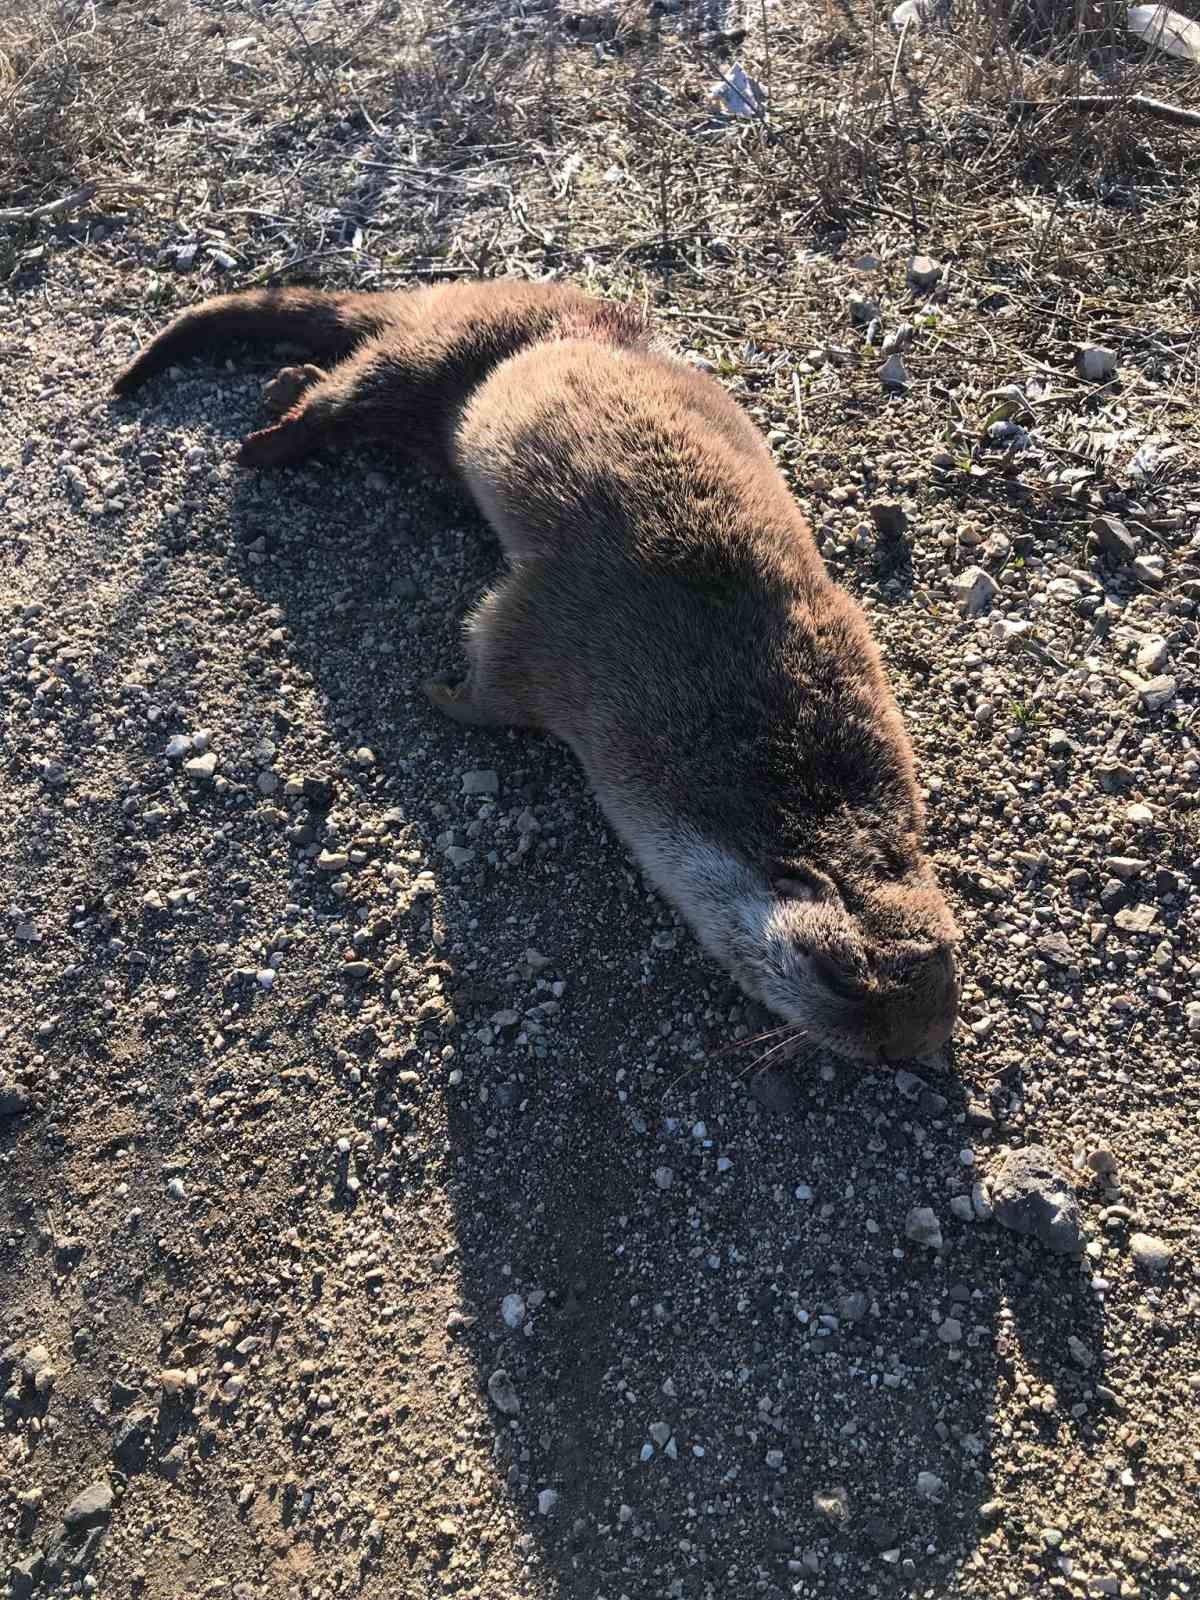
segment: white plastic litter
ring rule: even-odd
[[[1147,44],[1175,58],[1200,66],[1200,24],[1163,5],[1137,5],[1129,8],[1127,15],[1127,26],[1130,32]]]
[[[711,100],[727,115],[749,118],[758,118],[764,114],[766,105],[766,93],[762,85],[750,76],[740,63],[735,63],[724,78],[714,85],[710,91]]]

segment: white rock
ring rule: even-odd
[[[170,739],[162,752],[167,759],[178,760],[191,753],[193,749],[193,740],[189,735],[177,734]]]
[[[1165,563],[1161,556],[1151,554],[1149,555],[1140,555],[1131,563],[1131,571],[1140,581],[1151,587],[1161,587],[1165,580]]]
[[[1143,639],[1138,649],[1135,663],[1137,672],[1146,677],[1152,677],[1162,673],[1169,660],[1169,651],[1166,639],[1159,635],[1150,635]]]
[[[514,1330],[520,1328],[524,1323],[526,1312],[526,1305],[524,1300],[519,1294],[511,1293],[502,1298],[500,1309],[501,1318],[507,1327]]]
[[[1106,347],[1095,345],[1081,347],[1076,356],[1076,368],[1084,378],[1092,382],[1103,382],[1113,377],[1116,370],[1116,353]]]
[[[538,1495],[537,1506],[539,1515],[546,1517],[550,1516],[557,1507],[559,1496],[557,1491],[548,1488],[540,1491]]]
[[[980,615],[988,609],[999,590],[999,585],[982,567],[974,566],[952,579],[949,586],[952,593],[958,601],[960,613],[964,616],[972,617]]]
[[[918,1494],[922,1499],[935,1503],[939,1503],[945,1489],[944,1481],[935,1473],[928,1471],[923,1471],[918,1473],[916,1481],[916,1489]]]
[[[910,258],[907,264],[906,275],[910,287],[920,293],[929,293],[939,285],[942,279],[943,271],[942,264],[928,255],[918,254]]]
[[[1148,711],[1155,712],[1162,709],[1173,700],[1177,690],[1177,680],[1171,675],[1158,675],[1144,682],[1141,686],[1139,692],[1142,703]]]
[[[867,325],[880,317],[880,310],[875,301],[856,295],[851,295],[848,301],[848,310],[852,322],[861,325]]]
[[[209,752],[203,755],[196,756],[184,762],[184,771],[188,776],[202,780],[210,780],[216,772],[218,761],[216,754]]]

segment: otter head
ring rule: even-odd
[[[826,839],[821,849],[764,864],[753,893],[737,896],[736,926],[730,930],[734,972],[744,988],[780,1016],[797,1024],[797,1033],[848,1058],[872,1062],[901,1060],[930,1053],[947,1041],[955,1024],[959,989],[954,949],[959,933],[913,830],[859,831],[849,826],[839,837]]]

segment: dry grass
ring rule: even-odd
[[[723,344],[734,331],[794,345],[817,334],[790,326],[796,267],[866,247],[927,249],[1006,307],[974,328],[940,327],[941,345],[995,382],[1030,357],[1054,369],[1060,345],[1105,319],[1153,341],[1145,360],[1167,365],[1172,383],[1194,383],[1188,320],[1200,305],[1200,138],[1135,110],[1135,94],[1196,105],[1198,74],[1146,51],[1124,35],[1113,0],[974,1],[897,39],[886,4],[863,9],[826,0],[748,0],[744,16],[709,0],[558,3],[516,0],[483,11],[463,0],[202,5],[174,0],[157,7],[9,1],[0,10],[0,183],[9,212],[98,186],[72,231],[115,230],[128,299],[166,306],[228,284],[282,277],[370,286],[416,275],[565,273],[615,294],[649,295],[680,319],[692,343]],[[765,114],[740,121],[715,116],[708,92],[737,58],[769,89]],[[11,226],[0,272],[34,267],[55,240],[52,227]],[[1066,102],[1084,92],[1111,97],[1111,110],[1082,110]]]

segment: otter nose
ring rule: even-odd
[[[894,1029],[881,1043],[880,1052],[885,1061],[893,1062],[931,1054],[945,1043],[953,1032],[955,1013],[951,1010],[947,1015]]]

